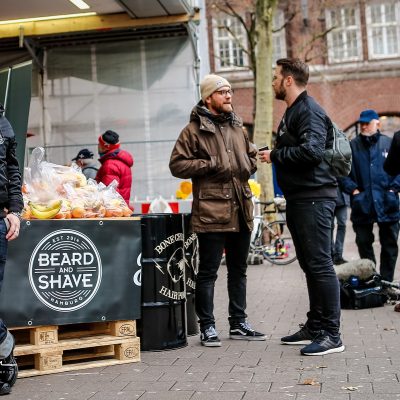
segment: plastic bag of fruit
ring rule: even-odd
[[[86,186],[80,187],[75,187],[69,183],[64,184],[64,189],[71,208],[71,218],[103,218],[105,214],[105,206],[104,208],[102,197],[99,191],[98,184],[93,179],[89,179]]]
[[[43,160],[45,152],[42,147],[38,147],[33,150],[27,169],[25,167],[24,180],[24,191],[32,202],[45,203],[65,196],[64,184],[68,183],[75,187],[82,187],[86,185],[86,179],[81,170],[77,165],[71,167],[54,164]]]
[[[132,215],[132,211],[117,190],[118,182],[114,179],[108,186],[102,185],[104,184],[99,184],[101,194],[103,199],[103,203],[105,208],[105,217],[128,217]]]

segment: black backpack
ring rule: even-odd
[[[344,133],[335,123],[331,121],[331,126],[328,132],[329,137],[332,144],[325,151],[324,157],[326,162],[328,163],[334,176],[337,177],[345,177],[349,175],[351,169],[352,161],[352,153],[350,143],[348,139]]]

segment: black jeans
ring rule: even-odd
[[[394,274],[398,253],[398,243],[397,243],[399,231],[399,222],[388,222],[386,223],[378,223],[379,231],[379,237],[381,246],[380,261],[380,273],[383,279],[389,281],[393,281]],[[376,260],[373,248],[374,237],[373,230],[373,223],[368,224],[353,224],[353,228],[356,234],[356,242],[359,252],[360,258],[366,258],[372,260],[376,265]]]
[[[199,270],[196,279],[195,301],[196,313],[199,319],[200,329],[203,330],[211,326],[215,326],[215,320],[213,312],[214,308],[214,287],[223,252],[225,248],[227,271],[227,282],[229,301],[229,320],[230,324],[237,322],[244,322],[247,316],[245,312],[246,306],[247,262],[251,233],[247,230],[235,233],[227,232],[198,233],[199,247]]]
[[[335,201],[327,200],[322,201],[300,200],[287,202],[287,224],[292,236],[300,266],[304,272],[306,277],[310,307],[307,317],[306,326],[312,330],[325,330],[328,334],[335,336],[339,334],[340,320],[340,293],[339,282],[333,267],[331,248],[332,223]]]

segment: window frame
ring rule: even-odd
[[[273,32],[272,37],[273,47],[273,51],[272,55],[273,59],[273,63],[275,66],[276,61],[281,58],[287,58],[286,33],[286,27],[277,32]],[[285,15],[283,9],[276,9],[274,17],[273,26],[273,30],[277,29],[281,27],[285,24]],[[278,56],[275,46],[275,40],[279,41],[280,47],[280,52]],[[274,25],[278,23],[278,26]]]
[[[239,51],[243,51],[243,66],[236,65],[232,62],[234,57],[233,54],[233,46],[236,41],[234,37],[226,30],[226,37],[220,37],[218,31],[219,33],[219,21],[222,19],[235,20],[235,18],[228,15],[223,15],[219,14],[212,18],[213,30],[214,60],[215,64],[215,70],[220,71],[241,70],[245,70],[249,68],[248,61],[248,56],[245,50],[241,49],[240,45],[237,44]],[[221,59],[220,45],[221,39],[229,39],[229,59],[230,65],[222,66]],[[244,28],[239,21],[235,21],[238,25],[240,27],[241,33],[242,46],[247,50],[247,38],[246,33]]]
[[[373,2],[368,3],[365,10],[366,14],[367,44],[368,42],[368,59],[372,60],[379,59],[396,58],[400,56],[400,25],[399,21],[400,15],[400,2],[398,1],[395,2],[391,1],[386,1],[382,4],[380,1],[379,3]],[[374,53],[374,47],[373,43],[372,34],[373,29],[378,27],[382,27],[383,37],[383,43],[384,47],[387,47],[387,43],[385,39],[387,32],[386,28],[390,26],[395,26],[396,30],[397,38],[396,37],[397,45],[397,53],[392,53],[378,54]],[[382,7],[387,4],[394,4],[395,8],[395,18],[394,22],[386,23],[372,24],[371,6],[378,6]]]
[[[328,51],[328,60],[329,64],[336,64],[346,62],[362,61],[363,59],[362,38],[361,27],[360,10],[358,5],[354,6],[345,6],[341,8],[330,8],[325,10],[326,23],[326,28],[329,29],[332,27],[331,12],[332,11],[340,12],[340,17],[342,25],[328,33],[327,37]],[[352,31],[356,31],[357,55],[355,56],[349,56],[340,58],[336,58],[334,54],[333,45],[333,39],[332,34],[336,32],[341,32],[343,33],[350,32]],[[343,17],[344,9],[354,9],[355,13],[356,26],[344,26],[343,21]]]

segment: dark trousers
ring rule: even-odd
[[[3,219],[0,219],[0,291],[3,281],[4,273],[6,261],[8,245],[8,242],[5,237],[7,232],[7,229],[5,223]],[[5,338],[7,334],[7,329],[3,321],[0,318],[0,343],[2,343]]]
[[[196,279],[195,304],[196,312],[199,319],[200,329],[203,330],[211,326],[215,326],[215,320],[213,312],[214,308],[214,287],[223,252],[225,248],[227,271],[227,282],[229,301],[229,320],[231,325],[234,322],[244,322],[247,316],[245,312],[246,306],[247,260],[250,242],[251,232],[247,231],[242,231],[237,233],[223,232],[198,233],[199,247],[199,270]]]
[[[383,223],[378,223],[379,231],[379,238],[381,246],[380,261],[380,273],[383,279],[389,281],[393,281],[394,274],[398,253],[398,243],[397,243],[399,231],[399,222],[387,222]],[[356,242],[359,252],[360,258],[366,258],[372,260],[376,265],[376,260],[373,248],[374,239],[373,228],[373,223],[368,224],[352,224],[356,235]]]
[[[287,202],[287,224],[292,236],[300,266],[305,273],[308,291],[310,309],[307,315],[307,327],[312,330],[325,330],[329,334],[335,336],[339,334],[340,318],[340,295],[339,282],[333,267],[331,248],[332,228],[332,223],[335,201],[322,201],[300,200]]]
[[[346,231],[347,213],[347,205],[341,206],[336,206],[334,212],[334,217],[333,222],[335,218],[337,227],[336,232],[336,236],[333,245],[333,256],[339,258],[343,258],[343,251],[345,235]],[[334,229],[334,221],[332,227],[332,233]]]

